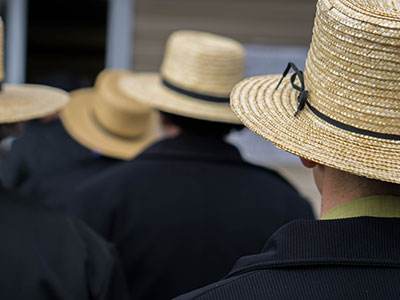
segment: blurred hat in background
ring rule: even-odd
[[[94,88],[83,88],[71,92],[71,101],[61,113],[61,120],[66,130],[73,138],[84,146],[92,150],[113,158],[129,160],[134,157],[151,144],[159,137],[161,132],[159,126],[158,117],[158,113],[147,106],[132,100],[120,92],[116,87],[119,77],[128,75],[128,71],[120,70],[110,70],[106,69],[101,72],[96,79]],[[136,75],[129,73],[130,77]]]
[[[159,110],[196,119],[228,123],[241,123],[232,111],[229,105],[229,95],[234,85],[243,78],[245,59],[245,52],[243,46],[238,42],[229,38],[205,32],[180,30],[171,34],[167,42],[160,73],[145,73],[138,76],[134,73],[128,73],[120,78],[119,85],[121,92],[133,99],[151,106]]]
[[[4,28],[2,20],[0,18],[0,123],[11,123],[29,120],[44,117],[55,113],[67,104],[69,99],[69,94],[63,90],[43,85],[29,84],[9,84],[3,83],[5,75],[4,72],[4,55],[3,51],[4,47],[3,43],[4,39]]]

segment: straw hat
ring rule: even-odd
[[[243,77],[245,56],[243,46],[235,40],[209,33],[193,31],[177,31],[169,36],[160,73],[147,73],[138,78],[133,74],[121,77],[119,85],[123,93],[132,98],[163,111],[197,119],[236,124],[241,123],[229,107],[229,94],[232,89]]]
[[[10,123],[24,121],[32,119],[39,118],[49,115],[56,112],[66,105],[69,99],[68,93],[60,89],[50,87],[42,85],[26,84],[7,84],[3,83],[4,77],[4,68],[3,37],[4,27],[1,17],[0,19],[0,123]]]
[[[120,94],[115,88],[117,80],[121,76],[126,75],[127,71],[117,70],[103,70],[98,76],[96,80],[95,87],[76,90],[71,93],[71,101],[61,113],[61,120],[66,130],[73,138],[86,147],[110,157],[121,159],[131,159],[155,141],[159,137],[160,132],[157,112],[144,105],[131,100]]]
[[[238,84],[231,93],[231,104],[234,111],[245,125],[280,148],[313,161],[357,175],[389,182],[400,183],[400,7],[399,1],[351,0],[318,0],[312,41],[306,62],[303,85],[301,80],[304,74],[293,65],[295,73],[289,77],[285,77],[279,87],[277,87],[282,75],[260,76],[246,79]]]

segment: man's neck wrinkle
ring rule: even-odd
[[[339,205],[358,199],[372,196],[383,195],[387,195],[400,196],[400,191],[398,186],[387,183],[370,180],[365,178],[364,180],[359,182],[353,178],[353,175],[344,173],[339,171],[332,171],[333,169],[325,168],[321,184],[321,216],[325,214],[326,212]]]
[[[347,175],[348,174],[340,172],[342,176],[338,176],[338,171],[330,168],[325,168],[324,173],[322,178],[321,201],[321,215],[324,215],[326,212],[339,205],[360,198],[379,194],[378,192],[365,186],[365,184],[357,182],[353,182]]]

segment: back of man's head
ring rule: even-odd
[[[0,124],[0,141],[8,137],[15,136],[17,136],[20,132],[22,125],[21,123],[6,123],[4,124]]]
[[[217,122],[203,120],[186,117],[179,115],[163,112],[161,112],[162,120],[164,126],[173,126],[178,128],[179,132],[199,136],[206,137],[210,137],[223,138],[233,130],[241,130],[244,126],[240,124],[233,124]]]

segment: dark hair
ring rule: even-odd
[[[20,123],[7,123],[3,124],[0,124],[0,141],[8,137],[12,136],[16,136],[20,133],[22,126],[22,124]]]
[[[222,138],[228,134],[233,130],[240,130],[245,127],[241,124],[233,124],[202,120],[186,117],[169,113],[164,112],[160,112],[165,121],[180,128],[184,133],[186,133],[203,136],[221,137]]]

